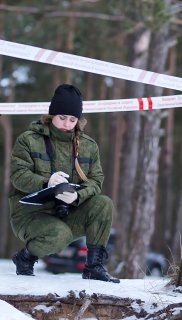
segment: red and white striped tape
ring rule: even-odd
[[[3,40],[0,40],[0,54],[32,61],[50,64],[69,68],[93,73],[127,80],[139,82],[143,83],[177,90],[182,91],[182,78],[166,75],[148,71],[117,64],[76,55],[64,53],[32,46]]]
[[[96,101],[83,101],[83,113],[87,113],[110,112],[124,111],[147,110],[158,109],[173,108],[182,107],[182,95],[173,95],[169,96],[155,97],[128,99],[102,100]],[[47,114],[50,102],[31,102],[29,103],[0,103],[0,114]]]

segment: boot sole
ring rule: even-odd
[[[111,279],[113,278],[109,279],[100,279],[91,275],[91,273],[87,274],[82,274],[82,278],[84,279],[95,280],[107,282],[118,283],[120,283],[120,280],[116,278],[117,279]]]

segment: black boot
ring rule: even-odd
[[[85,279],[92,279],[110,282],[119,283],[120,283],[120,280],[111,276],[103,266],[104,260],[108,258],[108,255],[105,247],[101,245],[96,246],[92,245],[88,245],[88,250],[87,259],[85,267],[83,271],[82,278]]]
[[[24,275],[33,276],[34,274],[34,263],[37,262],[38,262],[38,257],[35,256],[30,253],[27,248],[23,248],[23,249],[15,254],[12,258],[13,263],[16,265],[16,274],[19,275]]]

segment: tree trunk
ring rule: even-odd
[[[71,54],[74,48],[74,24],[75,18],[72,16],[71,16],[67,18],[67,39],[66,48],[67,52]],[[72,82],[72,73],[73,75],[72,69],[67,68],[69,69],[66,70],[66,77],[65,82],[71,84]],[[73,4],[73,0],[71,0],[70,3],[70,9],[72,8]]]
[[[61,68],[57,66],[55,66],[55,68],[53,70],[53,83],[52,81],[53,86],[52,90],[54,91],[57,86],[60,85],[61,82],[63,82],[63,76],[61,74]],[[55,46],[55,50],[57,51],[61,51],[62,41],[60,29],[60,27],[57,27],[56,33]]]
[[[3,131],[4,141],[4,151],[3,172],[3,184],[1,187],[1,195],[0,202],[1,206],[0,233],[0,256],[1,258],[5,256],[6,251],[6,247],[8,239],[8,226],[9,222],[8,207],[8,201],[7,196],[9,192],[9,178],[10,174],[9,169],[10,165],[10,161],[12,146],[12,130],[10,118],[7,116],[1,116],[0,119],[0,125]]]
[[[159,147],[160,131],[162,114],[160,110],[152,111],[147,111],[143,120],[143,124],[141,132],[141,142],[139,152],[139,158],[135,183],[135,190],[132,203],[133,207],[133,222],[130,230],[129,245],[130,249],[126,258],[126,276],[136,278],[145,276],[145,264],[146,254],[149,249],[151,239],[154,229],[154,223],[156,200],[156,194],[158,178],[159,154]],[[165,65],[167,57],[168,49],[169,26],[167,22],[158,32],[153,32],[150,43],[148,69],[154,72],[163,73],[165,72]],[[152,86],[152,88],[146,90],[147,96],[149,91],[152,96],[162,95],[162,88]],[[166,13],[168,10],[169,2],[166,0]]]
[[[7,246],[9,233],[9,229],[8,200],[7,196],[9,192],[9,186],[10,180],[9,182],[10,172],[10,163],[12,147],[12,127],[11,120],[9,116],[1,116],[0,119],[0,125],[3,131],[4,141],[4,151],[3,153],[4,157],[3,166],[2,177],[3,185],[2,183],[0,202],[1,208],[0,239],[0,258],[5,257]],[[14,100],[14,93],[15,81],[13,77],[12,76],[9,91],[10,89],[10,94],[8,98],[8,102],[10,102]]]
[[[102,147],[105,151],[106,139],[106,135],[103,134],[104,131],[105,133],[105,113],[101,113],[97,115],[99,116],[98,136],[98,144],[101,150]],[[104,81],[101,81],[100,85],[99,98],[101,100],[105,100],[106,98],[106,89]],[[102,161],[102,165],[103,167],[104,159],[101,159]]]
[[[176,227],[176,219],[174,219],[175,214],[173,206],[174,204],[174,195],[172,182],[173,178],[174,153],[173,149],[174,143],[174,122],[175,110],[170,108],[167,112],[167,115],[164,128],[165,132],[164,144],[161,151],[161,155],[160,168],[162,168],[159,181],[158,196],[156,213],[155,218],[155,230],[152,241],[152,246],[154,249],[156,251],[164,253],[166,257],[171,258],[171,253],[169,248],[172,248],[173,236],[173,232]],[[169,51],[169,74],[174,75],[176,70],[176,51],[175,47],[171,47]],[[175,90],[169,89],[165,89],[166,94],[173,95]]]
[[[175,224],[172,241],[171,251],[172,255],[172,263],[176,265],[177,264],[179,263],[182,253],[182,214],[182,184],[181,186],[178,198],[178,204],[176,210],[176,215]]]
[[[127,277],[132,277],[134,278],[143,277],[145,273],[145,255],[149,248],[150,242],[154,229],[154,220],[155,206],[157,182],[158,176],[159,144],[161,117],[159,112],[154,111],[147,114],[142,132],[146,138],[147,133],[149,136],[148,141],[144,142],[145,146],[140,146],[140,151],[136,177],[134,194],[132,203],[133,207],[133,222],[129,234],[129,252],[126,258],[126,271]]]
[[[134,183],[136,175],[138,159],[139,141],[140,136],[141,118],[141,113],[132,111],[134,112],[126,112],[124,116],[125,122],[125,132],[123,138],[121,171],[120,176],[120,181],[118,206],[117,210],[118,212],[116,224],[116,230],[118,235],[117,242],[117,251],[119,255],[119,259],[125,260],[129,252],[129,236],[130,226],[132,222],[132,218],[131,214],[132,210],[132,196],[134,188]],[[130,65],[134,67],[146,69],[148,46],[150,37],[150,33],[142,26],[133,36],[129,36],[128,47],[130,47]],[[144,84],[135,84],[127,83],[127,89],[126,87],[127,96],[132,97],[143,97],[144,93]],[[145,46],[140,46],[144,40]]]
[[[0,222],[0,256],[1,258],[5,256],[6,250],[6,246],[8,238],[8,202],[7,197],[9,190],[9,174],[10,160],[12,145],[12,130],[10,118],[7,116],[0,116],[0,126],[2,129],[4,140],[3,138],[4,144],[3,160],[2,177],[2,184],[1,188],[0,205],[1,209]],[[0,35],[4,34],[3,33],[3,13],[1,13],[0,16]],[[0,75],[2,79],[2,57],[0,57]],[[13,93],[14,83],[13,79],[12,78],[10,92]],[[10,93],[10,98],[7,100],[11,101],[11,94]],[[1,4],[4,4],[4,1],[1,0]]]
[[[181,315],[180,311],[182,306],[182,302],[177,301],[175,302],[171,302],[169,297],[165,303],[158,307],[158,302],[154,303],[151,295],[151,302],[147,295],[146,302],[144,296],[140,297],[140,292],[137,299],[135,298],[132,299],[128,297],[121,298],[113,295],[102,294],[98,293],[90,294],[85,293],[85,290],[79,291],[76,296],[75,291],[71,290],[68,294],[62,297],[56,294],[50,293],[46,295],[39,296],[31,295],[0,295],[0,299],[7,302],[18,310],[36,319],[43,320],[49,320],[68,319],[72,320],[91,319],[110,320],[123,319],[128,320],[126,319],[160,320],[164,319],[179,320],[181,319]],[[160,305],[160,301],[163,297],[159,293],[157,297]]]
[[[172,187],[173,165],[173,136],[174,114],[174,110],[172,109],[168,111],[168,115],[166,120],[165,129],[165,137],[164,146],[161,152],[162,152],[160,164],[161,170],[162,168],[160,175],[157,199],[155,219],[155,229],[152,240],[152,247],[155,251],[164,253],[166,257],[170,255],[170,252],[168,248],[172,236],[172,232],[173,208],[173,192]]]
[[[116,207],[117,207],[118,195],[118,189],[120,178],[120,173],[121,151],[123,131],[124,123],[123,118],[123,114],[120,112],[117,113],[115,112],[109,114],[109,123],[108,121],[109,130],[108,135],[109,133],[108,142],[108,150],[107,173],[107,177],[106,192],[112,199],[115,206]],[[112,81],[114,82],[113,87],[112,99],[115,99],[121,96],[121,89],[120,80],[119,82],[117,78]]]

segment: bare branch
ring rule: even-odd
[[[124,21],[124,16],[120,15],[111,15],[99,13],[92,12],[88,12],[68,11],[60,12],[57,11],[53,12],[45,14],[45,16],[50,17],[51,17],[70,16],[77,18],[91,18],[103,20],[118,21]]]
[[[122,21],[124,20],[124,16],[120,15],[112,15],[100,13],[91,12],[73,11],[57,11],[57,8],[50,6],[45,6],[43,10],[36,7],[20,6],[16,6],[6,5],[0,4],[0,11],[17,12],[21,13],[30,14],[41,15],[49,18],[55,17],[53,18],[60,17],[65,17],[86,18],[91,18],[103,20],[116,21]]]
[[[18,12],[21,12],[29,14],[31,13],[34,14],[40,14],[42,10],[39,9],[35,7],[21,6],[14,6],[2,4],[0,4],[0,11]],[[47,7],[44,7],[44,11],[48,10]]]
[[[78,313],[74,318],[74,320],[78,320],[82,319],[82,317],[85,311],[87,310],[91,303],[91,300],[87,298],[84,302],[80,309]]]

